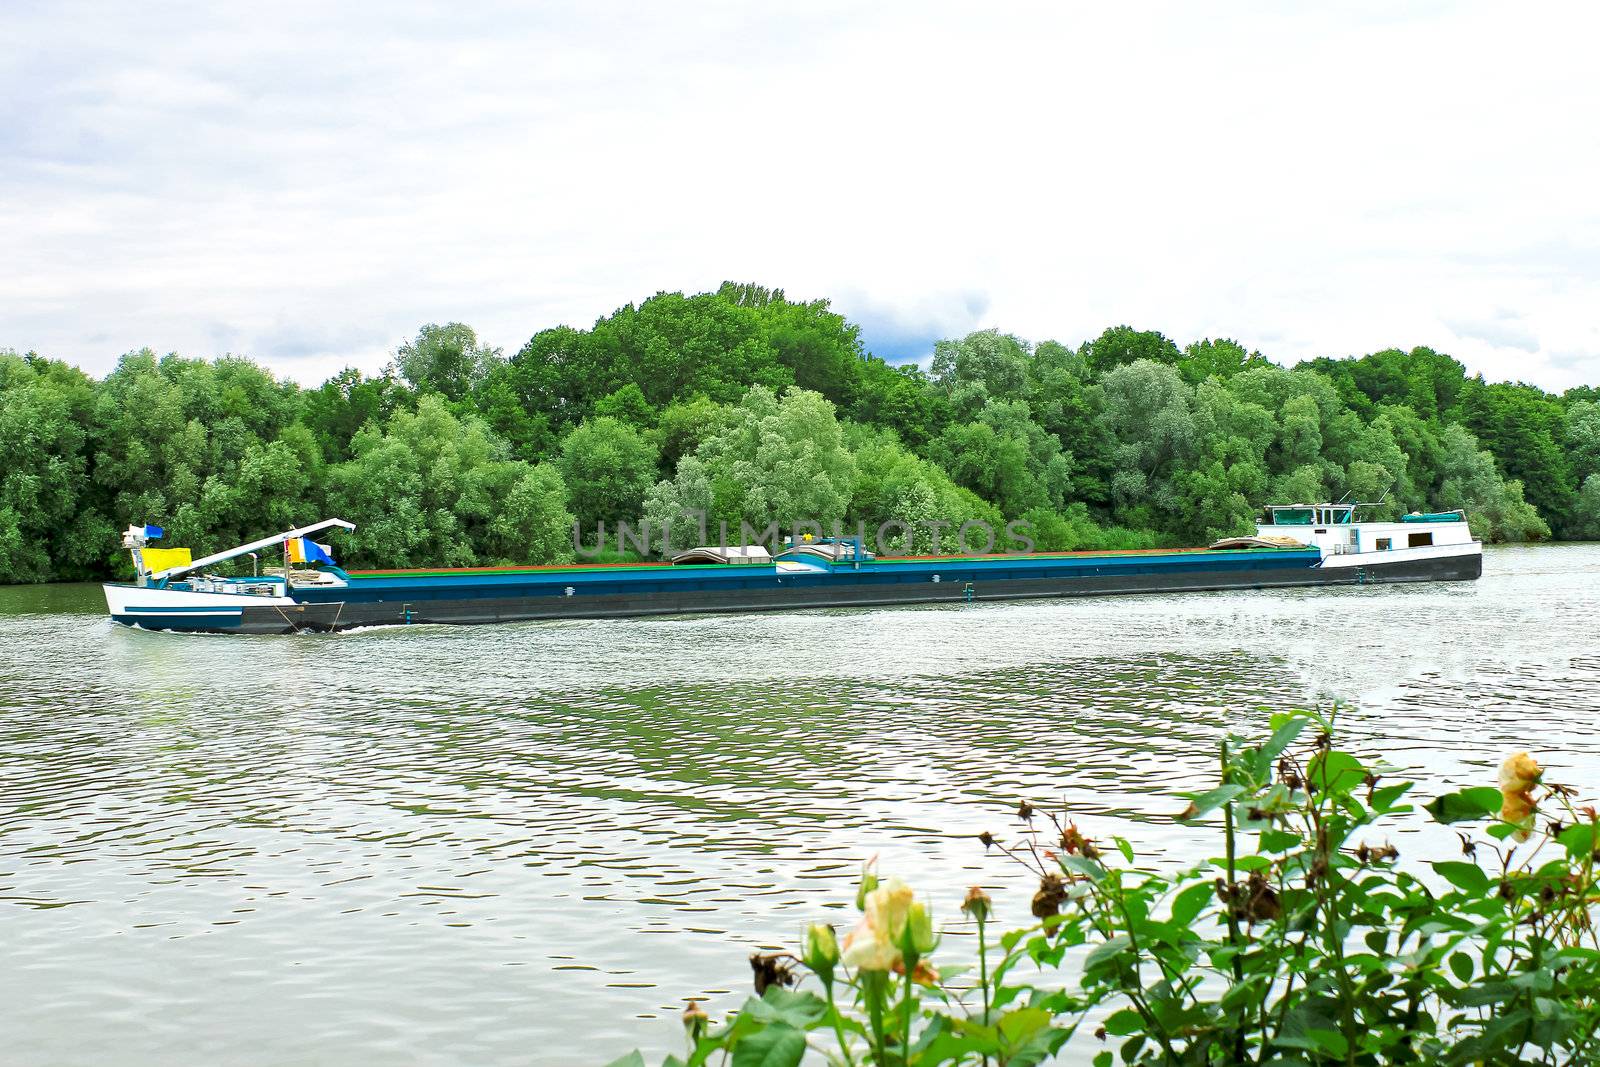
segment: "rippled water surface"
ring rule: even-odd
[[[993,886],[1005,920],[1026,915],[1026,878],[972,840],[979,830],[1010,831],[1017,798],[1067,803],[1094,833],[1123,833],[1159,862],[1208,856],[1212,843],[1171,825],[1172,791],[1200,784],[1223,732],[1257,728],[1272,707],[1343,697],[1349,745],[1422,770],[1435,782],[1486,782],[1511,747],[1535,748],[1557,777],[1593,794],[1600,785],[1600,545],[1491,549],[1479,583],[1135,597],[1045,603],[372,631],[301,637],[183,637],[112,628],[95,587],[0,588],[0,1060],[20,1064],[561,1064],[605,1061],[629,1047],[676,1049],[683,997],[710,994],[714,1014],[743,998],[752,948],[790,944],[802,926],[849,900],[863,858],[909,876],[949,917],[968,883]]]

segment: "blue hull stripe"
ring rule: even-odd
[[[240,627],[242,620],[242,612],[227,613],[223,612],[191,613],[184,614],[112,614],[112,620],[119,624],[157,630],[213,631]]]
[[[205,615],[240,615],[243,610],[243,606],[225,607],[195,606],[142,606],[130,605],[124,610],[128,614],[182,614]]]
[[[856,588],[932,582],[936,575],[941,583],[1003,583],[1010,580],[1070,579],[1116,575],[1259,571],[1265,573],[1312,570],[1322,563],[1319,549],[1197,553],[1159,553],[1048,559],[1011,557],[989,560],[958,559],[886,563],[838,564],[829,569],[781,572],[765,566],[668,569],[626,573],[556,571],[539,573],[352,576],[348,586],[321,589],[295,588],[294,599],[303,604],[457,600],[493,598],[677,594],[691,591]]]

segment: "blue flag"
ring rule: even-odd
[[[313,541],[308,538],[302,538],[302,550],[305,561],[311,563],[325,563],[331,565],[335,562],[332,556],[330,547]]]
[[[144,537],[148,539],[157,539],[163,537],[164,531],[162,527],[151,525],[144,525]]]

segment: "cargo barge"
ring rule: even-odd
[[[261,634],[423,624],[478,624],[515,621],[977,602],[1098,595],[1477,579],[1483,553],[1462,512],[1406,516],[1397,522],[1357,521],[1358,504],[1275,505],[1254,534],[1195,549],[879,558],[849,540],[793,544],[771,556],[761,547],[695,549],[662,563],[496,567],[426,570],[342,570],[310,535],[354,525],[334,518],[192,561],[183,549],[153,549],[148,544],[163,532],[156,527],[131,527],[123,539],[133,556],[138,581],[103,586],[113,621],[154,630]],[[276,572],[224,577],[207,569],[247,555],[281,551],[285,565]]]

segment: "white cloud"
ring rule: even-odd
[[[760,281],[799,296],[832,296],[885,350],[984,325],[1073,343],[1123,321],[1176,337],[1232,336],[1282,361],[1425,344],[1450,352],[1479,372],[1557,387],[1600,380],[1600,211],[1592,192],[1600,175],[1600,90],[1586,52],[1600,21],[1590,6],[1249,7],[1220,14],[1194,7],[942,4],[574,4],[550,6],[275,5],[269,8],[10,5],[0,15],[0,35],[32,45],[0,55],[1,343],[70,359],[101,373],[127,348],[247,353],[305,381],[347,361],[371,369],[423,321],[463,320],[511,352],[537,328],[592,319],[661,289],[709,289],[725,278]]]

